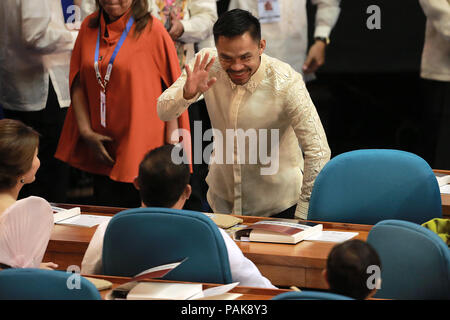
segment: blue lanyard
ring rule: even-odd
[[[99,26],[98,34],[95,52],[95,59],[94,66],[96,74],[97,79],[104,92],[106,92],[106,88],[110,78],[114,62],[116,57],[126,38],[134,22],[134,18],[131,16],[127,22],[126,27],[121,36],[110,59],[104,81],[102,81],[102,77],[98,66],[99,54],[100,41],[101,35],[101,27]]]

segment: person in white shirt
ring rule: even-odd
[[[65,24],[62,5],[61,1],[53,0],[30,1],[26,0],[1,0],[0,5],[0,104],[4,108],[5,117],[19,120],[32,127],[41,134],[40,156],[43,160],[43,164],[34,184],[24,188],[22,195],[38,195],[50,201],[59,202],[65,201],[65,194],[68,175],[68,167],[54,157],[59,136],[70,99],[68,79],[70,56],[77,34],[77,30],[70,30]]]
[[[425,38],[421,64],[421,75],[424,92],[424,104],[423,108],[425,129],[424,133],[426,150],[424,156],[432,168],[446,169],[450,169],[450,150],[449,146],[450,132],[450,0],[419,0],[420,4],[427,18]]]
[[[184,204],[191,194],[191,186],[188,184],[190,175],[189,166],[183,163],[176,164],[172,159],[172,153],[178,153],[182,150],[173,145],[166,145],[149,151],[142,161],[139,168],[139,174],[134,183],[140,193],[142,201],[142,207],[166,207],[176,209],[182,209]],[[223,237],[228,253],[231,273],[233,282],[238,282],[243,286],[275,288],[268,279],[263,276],[254,264],[250,260],[246,258],[236,244],[225,231],[219,228],[220,233]],[[89,245],[82,262],[81,271],[82,274],[100,274],[102,271],[102,257],[103,241],[108,222],[99,225]]]
[[[263,54],[266,44],[262,39],[259,21],[247,11],[236,9],[222,14],[213,29],[217,49],[204,49],[199,52],[196,59],[190,63],[177,81],[158,98],[158,116],[164,121],[175,118],[203,93],[214,132],[214,148],[207,181],[209,188],[207,196],[210,205],[214,212],[261,216],[292,217],[307,218],[309,199],[316,176],[329,159],[331,154],[323,127],[300,74],[296,72],[287,64]],[[244,134],[244,143],[238,142]],[[227,143],[221,143],[225,136]],[[197,154],[194,149],[194,162]],[[228,146],[224,152],[222,146]]]
[[[237,8],[250,11],[252,14],[260,19],[262,32],[262,38],[267,41],[266,54],[288,63],[298,72],[304,76],[305,82],[314,79],[313,73],[321,66],[325,63],[325,49],[328,44],[331,31],[337,21],[340,11],[340,0],[311,0],[312,4],[317,6],[315,20],[314,37],[315,41],[308,51],[308,32],[306,2],[308,0],[230,0],[229,6],[229,10]]]

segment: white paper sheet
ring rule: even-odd
[[[82,214],[59,222],[56,224],[66,225],[70,225],[86,227],[92,227],[97,225],[105,221],[108,221],[113,217],[109,216],[90,215],[88,214]]]
[[[81,210],[80,207],[75,207],[70,209],[66,209],[53,206],[52,205],[52,209],[54,214],[54,223],[57,223],[68,219],[77,216],[81,214]]]
[[[343,242],[347,240],[351,239],[357,235],[358,235],[358,232],[352,232],[330,231],[322,231],[321,233],[315,234],[305,239],[305,240],[314,241],[336,242],[337,243]]]
[[[231,290],[239,284],[239,282],[235,282],[233,283],[224,285],[210,288],[203,291],[189,298],[188,300],[193,300],[203,298],[210,298],[216,296],[220,296],[226,293]]]
[[[440,193],[443,194],[450,194],[450,184],[447,184],[440,187]]]

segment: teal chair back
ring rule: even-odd
[[[386,220],[376,224],[369,233],[367,240],[379,254],[382,266],[381,277],[381,289],[377,291],[375,298],[402,299],[450,299],[450,251],[448,247],[437,234],[417,224],[405,221],[395,220]]]
[[[101,300],[100,294],[93,283],[81,276],[61,271],[37,269],[7,269],[0,272],[0,300]]]
[[[425,160],[411,153],[397,150],[372,149],[352,151],[336,156],[327,163],[316,178],[312,192],[309,207],[308,220],[343,222],[361,224],[375,224],[380,221],[390,219],[406,220],[420,224],[429,220],[442,217],[442,212],[440,192],[434,173]]]
[[[108,275],[132,277],[149,268],[179,261],[187,257],[187,260],[166,275],[163,279],[183,281],[218,283],[231,283],[232,281],[227,249],[218,228],[212,220],[204,214],[197,212],[164,208],[138,208],[124,211],[115,215],[109,223],[105,233],[102,258],[103,262],[104,274]]]
[[[327,292],[313,291],[294,291],[282,293],[272,298],[272,300],[355,300],[349,297],[337,294]]]

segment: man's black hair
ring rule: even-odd
[[[190,171],[189,167],[186,163],[176,164],[172,158],[172,152],[178,156],[182,151],[180,147],[173,145],[165,145],[152,150],[145,155],[139,166],[138,183],[140,190],[139,190],[142,202],[148,207],[163,207],[170,208],[177,202],[189,182],[190,176]]]
[[[334,293],[343,295],[357,299],[365,299],[373,289],[368,289],[367,280],[372,274],[367,272],[367,268],[372,265],[378,266],[381,270],[381,261],[375,249],[369,244],[360,240],[349,240],[337,245],[333,247],[328,257],[327,264],[327,276],[330,287],[330,291]]]
[[[244,10],[238,9],[233,9],[222,14],[216,22],[213,27],[213,31],[215,42],[217,43],[219,37],[222,36],[229,38],[242,35],[248,31],[250,35],[254,41],[259,43],[261,39],[261,27],[258,19],[249,12]]]

